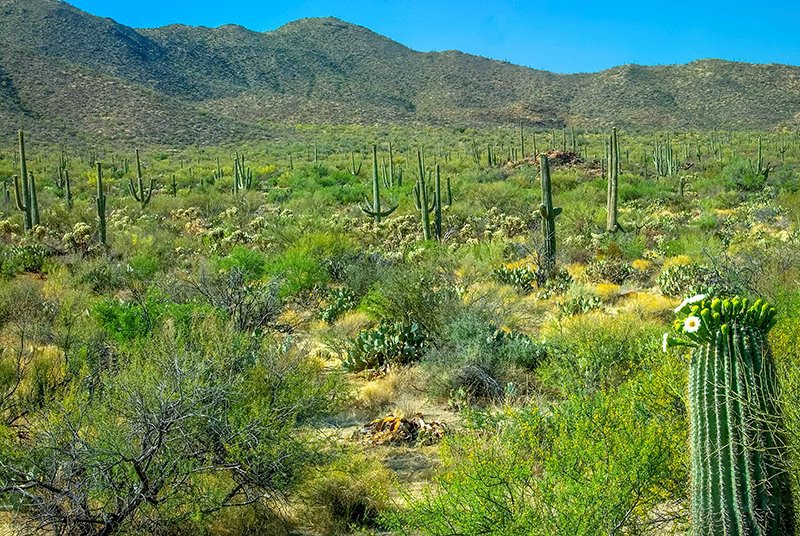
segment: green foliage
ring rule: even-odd
[[[487,310],[464,310],[454,317],[446,326],[442,337],[424,358],[424,366],[428,371],[434,394],[443,399],[449,399],[457,404],[471,404],[498,401],[504,396],[507,387],[517,379],[517,367],[525,369],[535,369],[547,355],[548,347],[521,333],[507,332],[491,324],[491,315]]]
[[[624,283],[635,274],[635,271],[629,263],[624,259],[608,258],[602,258],[589,263],[586,269],[586,274],[589,279],[594,282],[607,281],[616,284],[620,284]]]
[[[102,397],[76,392],[66,397],[42,422],[30,440],[3,452],[0,488],[23,505],[32,524],[63,532],[148,532],[153,525],[178,528],[199,521],[219,509],[230,507],[230,498],[266,497],[286,491],[299,479],[303,466],[320,454],[315,444],[297,431],[299,427],[333,409],[337,385],[316,366],[290,350],[268,341],[257,342],[209,319],[180,335],[167,329],[150,339],[142,348],[123,355],[114,371],[104,371],[95,379]],[[80,499],[66,504],[50,492],[54,487]]]
[[[349,372],[359,372],[365,370],[385,370],[393,367],[407,365],[417,361],[422,357],[427,339],[425,334],[418,324],[395,323],[382,325],[373,329],[361,331],[351,343],[344,365]]]
[[[498,282],[510,285],[516,288],[519,292],[527,294],[534,290],[537,280],[537,271],[526,266],[512,267],[502,266],[494,271],[493,275]]]
[[[588,315],[564,320],[561,330],[548,337],[549,359],[539,367],[539,376],[547,385],[558,390],[565,396],[571,393],[590,393],[614,388],[622,384],[640,367],[660,353],[659,340],[661,327],[657,322],[647,321],[630,314],[611,316],[597,311]]]
[[[235,246],[228,255],[222,258],[218,259],[215,263],[217,269],[227,271],[235,268],[239,270],[247,281],[259,279],[264,275],[267,262],[266,256],[258,250],[252,249],[242,246]]]
[[[639,534],[655,534],[670,523],[686,520],[664,501],[684,496],[686,474],[683,463],[685,423],[671,408],[659,406],[663,392],[648,393],[647,398],[635,385],[612,394],[603,392],[586,397],[574,396],[562,404],[551,407],[533,407],[520,409],[485,425],[498,433],[489,435],[476,431],[448,439],[442,450],[443,467],[435,479],[435,484],[420,497],[412,499],[410,509],[403,515],[389,516],[395,527],[430,535],[469,534],[500,534],[585,535],[608,534],[621,531]],[[665,520],[653,523],[651,514],[658,507]]]
[[[458,299],[452,274],[429,261],[425,264],[408,266],[398,265],[386,271],[385,275],[376,283],[370,292],[364,299],[364,308],[382,322],[400,321],[406,324],[417,324],[428,334],[435,336],[440,332],[447,318],[452,315],[458,306]]]
[[[309,509],[307,520],[318,532],[328,534],[343,534],[356,528],[376,529],[380,528],[379,517],[391,509],[390,492],[394,484],[391,472],[377,460],[364,454],[346,453],[330,464],[313,472],[309,477],[308,489],[303,489],[304,501]]]
[[[585,314],[602,307],[602,299],[589,287],[578,284],[572,284],[567,291],[557,302],[558,310],[562,315],[571,316]]]
[[[690,295],[707,293],[712,291],[714,287],[715,275],[710,269],[703,265],[697,264],[688,264],[686,265],[679,265],[670,267],[663,271],[656,279],[656,283],[664,294],[669,296],[678,297]]]
[[[5,277],[12,277],[17,274],[26,272],[35,273],[41,273],[45,265],[48,255],[47,251],[42,244],[32,240],[26,241],[4,247],[0,253],[0,270]]]
[[[733,189],[751,192],[763,189],[767,179],[763,174],[754,169],[746,159],[738,158],[729,163],[722,171],[726,186]]]
[[[358,306],[359,300],[357,294],[350,290],[345,288],[337,288],[331,290],[328,295],[327,304],[320,312],[320,318],[329,324],[333,323],[336,319],[346,312],[354,309]]]

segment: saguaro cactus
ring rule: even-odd
[[[102,166],[100,162],[96,162],[97,172],[97,180],[96,199],[95,197],[98,220],[98,237],[101,245],[106,246],[106,197],[102,177]]]
[[[40,223],[39,218],[38,199],[36,194],[35,181],[33,174],[28,172],[25,150],[24,134],[22,130],[18,131],[19,151],[20,176],[14,176],[15,196],[17,207],[23,214],[24,231],[30,231],[32,228]]]
[[[761,175],[766,180],[773,168],[772,164],[769,163],[765,164],[764,161],[762,146],[762,137],[758,135],[757,144],[757,154],[756,161],[750,160],[751,171],[755,174]]]
[[[155,183],[153,179],[149,179],[149,184],[147,188],[145,188],[140,159],[139,149],[135,149],[136,158],[137,180],[135,184],[132,178],[129,177],[129,191],[136,201],[140,203],[141,208],[144,209],[150,201]]]
[[[351,153],[351,163],[350,174],[354,176],[358,176],[360,173],[362,166],[362,162],[359,162],[357,167],[356,164],[355,154],[352,150]]]
[[[376,223],[380,223],[382,218],[387,217],[393,213],[398,208],[397,204],[386,210],[382,210],[380,192],[380,181],[378,171],[377,146],[373,144],[372,149],[373,172],[372,179],[373,201],[370,205],[369,200],[365,200],[365,205],[360,207],[363,213],[373,218]]]
[[[68,168],[67,170],[67,160],[65,155],[63,152],[59,157],[59,163],[57,167],[57,173],[56,186],[63,191],[68,210],[73,209],[73,203],[71,187],[71,181]]]
[[[250,189],[252,185],[252,170],[245,167],[245,159],[244,155],[239,155],[238,152],[235,156],[234,171],[233,193],[236,195],[241,191]]]
[[[701,295],[685,300],[678,309],[674,327],[675,335],[664,334],[664,349],[673,346],[688,346],[693,348],[689,374],[689,397],[692,475],[691,479],[693,532],[696,536],[739,535],[779,536],[795,534],[795,522],[790,480],[786,467],[787,451],[779,402],[776,372],[766,335],[776,322],[776,309],[759,299],[752,303],[747,298],[713,299]]]
[[[435,168],[434,191],[434,233],[437,240],[442,240],[442,222],[443,202],[442,197],[441,176],[440,165],[436,164]]]
[[[620,227],[618,220],[618,185],[620,165],[619,158],[619,147],[617,129],[613,127],[608,148],[608,180],[607,203],[607,223],[606,228],[607,232],[616,232]]]
[[[551,276],[555,270],[556,260],[556,241],[555,218],[562,212],[562,208],[553,206],[551,182],[548,157],[544,154],[540,155],[541,176],[542,202],[539,207],[539,212],[542,218],[542,224],[544,243],[544,249],[542,257],[541,270],[541,279],[545,280]]]
[[[425,167],[421,151],[418,149],[418,167],[419,177],[413,189],[414,197],[414,202],[416,209],[420,212],[423,231],[423,239],[427,241],[431,239],[430,213],[434,210],[435,204],[435,199],[430,198],[434,196],[429,195],[426,179]]]

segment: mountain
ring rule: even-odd
[[[455,52],[419,53],[362,27],[331,18],[298,20],[271,32],[259,33],[234,25],[211,28],[175,25],[154,29],[135,29],[86,13],[58,0],[0,0],[0,136],[22,127],[48,139],[76,138],[178,144],[205,144],[269,136],[270,123],[405,123],[465,127],[515,124],[520,121],[532,126],[550,127],[606,128],[612,124],[626,129],[775,129],[800,123],[800,68],[786,65],[763,65],[707,60],[681,65],[649,67],[628,64],[597,73],[566,75],[556,74]]]

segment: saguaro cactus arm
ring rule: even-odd
[[[378,174],[377,151],[377,145],[372,145],[373,163],[373,174],[372,178],[373,200],[371,204],[368,200],[365,200],[365,205],[360,207],[363,213],[373,218],[376,223],[380,223],[382,218],[387,217],[393,213],[397,209],[399,205],[396,204],[388,209],[382,210],[381,206],[380,187],[380,179]]]

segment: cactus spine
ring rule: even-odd
[[[97,180],[96,199],[95,197],[98,220],[98,235],[100,244],[106,247],[106,197],[103,185],[102,176],[102,166],[100,162],[97,162]]]
[[[24,231],[30,231],[34,226],[39,225],[39,218],[38,199],[36,193],[35,180],[32,174],[28,172],[25,150],[24,133],[18,130],[19,153],[20,177],[14,176],[15,196],[17,207],[23,214]]]
[[[782,417],[779,405],[777,379],[767,335],[776,322],[776,309],[759,299],[751,304],[747,298],[715,299],[698,296],[688,300],[679,308],[674,328],[679,337],[665,335],[665,346],[689,346],[694,348],[690,365],[689,393],[692,476],[691,480],[693,532],[696,536],[737,535],[777,536],[795,534],[795,523],[790,478],[785,465],[787,454]]]
[[[390,208],[384,211],[381,206],[380,189],[380,180],[378,170],[377,145],[372,145],[372,163],[373,171],[372,178],[373,200],[371,205],[367,199],[364,206],[360,207],[363,213],[373,218],[376,223],[380,223],[382,218],[387,217],[393,213],[398,208],[397,204]]]
[[[607,232],[616,232],[620,227],[618,220],[618,185],[620,165],[619,158],[620,156],[617,129],[613,127],[607,152],[608,158],[608,164],[607,168],[608,178],[607,201],[607,223],[606,228]]]
[[[555,272],[556,258],[556,241],[555,218],[562,212],[562,208],[553,206],[551,181],[548,157],[544,153],[540,157],[541,176],[542,202],[539,207],[539,212],[541,216],[544,242],[544,249],[542,259],[542,281],[548,278]]]
[[[153,179],[149,179],[149,184],[147,188],[145,188],[140,159],[139,149],[135,150],[137,176],[136,184],[129,176],[129,191],[134,198],[140,205],[143,210],[150,201],[155,183]]]

